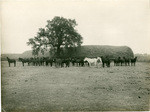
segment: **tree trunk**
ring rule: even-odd
[[[60,45],[58,45],[57,50],[57,57],[60,57]]]

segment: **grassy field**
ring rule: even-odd
[[[10,112],[30,112],[61,111],[65,110],[66,111],[110,111],[108,110],[115,111],[125,111],[123,110],[130,111],[134,111],[138,110],[142,111],[150,109],[150,63],[139,63],[135,66],[120,67],[116,67],[112,65],[110,68],[80,67],[60,68],[40,66],[28,66],[22,67],[21,63],[17,63],[17,67],[8,67],[8,63],[2,61],[2,105],[3,111]]]

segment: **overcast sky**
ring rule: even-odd
[[[6,0],[1,3],[1,14],[2,22],[1,20],[2,28],[2,53],[22,53],[27,50],[31,50],[31,47],[26,44],[29,38],[35,37],[36,33],[40,27],[45,27],[47,20],[51,20],[56,16],[62,16],[66,18],[75,19],[78,24],[77,28],[79,33],[83,36],[84,40],[83,41],[83,45],[107,45],[124,46],[128,46],[132,49],[134,53],[150,53],[150,5],[149,0],[63,0],[59,1],[55,0]]]

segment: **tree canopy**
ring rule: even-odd
[[[47,22],[47,26],[46,24],[45,28],[39,28],[39,30],[34,38],[30,38],[28,42],[27,41],[27,45],[32,45],[33,55],[38,55],[39,51],[40,52],[44,53],[45,50],[50,50],[51,53],[57,54],[57,56],[59,56],[61,52],[61,48],[63,48],[76,47],[81,45],[83,40],[82,36],[78,33],[77,29],[74,28],[78,25],[77,24],[75,20],[76,19],[69,19],[62,17],[55,16],[51,21],[49,19]]]

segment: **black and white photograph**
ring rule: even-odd
[[[51,112],[74,111],[150,111],[150,0],[0,0],[0,14],[1,53],[1,112]]]

